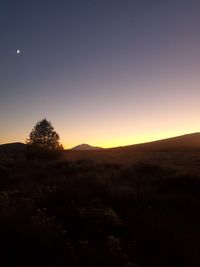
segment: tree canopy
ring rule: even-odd
[[[37,123],[32,130],[30,134],[28,139],[26,140],[27,146],[27,156],[29,159],[40,158],[55,158],[59,156],[61,151],[63,150],[63,146],[59,143],[60,138],[58,134],[56,132],[51,124],[51,122],[46,119],[41,120],[37,122]]]

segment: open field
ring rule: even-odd
[[[70,150],[66,151],[64,155],[64,159],[72,161],[82,160],[92,160],[99,163],[115,163],[124,165],[129,166],[138,162],[143,162],[153,164],[157,164],[161,166],[175,169],[178,171],[186,172],[187,171],[198,174],[200,171],[200,152],[146,152],[128,151],[124,151],[122,148],[121,151],[110,150],[90,151],[74,151]]]
[[[0,181],[1,185],[0,200],[0,247],[2,252],[1,261],[4,266],[68,266],[72,267],[83,266],[117,266],[121,267],[134,266],[147,267],[164,266],[199,266],[200,262],[199,248],[200,240],[200,218],[199,214],[200,200],[200,154],[196,152],[146,152],[102,150],[102,151],[65,151],[61,160],[53,161],[28,161],[24,159],[23,154],[2,154],[0,162]]]

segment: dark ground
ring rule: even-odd
[[[0,154],[0,240],[1,262],[2,266],[50,266],[65,267],[89,266],[93,267],[108,266],[124,267],[133,266],[147,267],[166,266],[200,266],[200,218],[199,214],[200,202],[200,153],[195,152],[118,152],[93,151],[89,152],[69,151],[64,154],[62,159],[55,161],[26,161],[22,154]]]

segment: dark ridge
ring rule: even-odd
[[[4,144],[0,145],[0,152],[7,153],[11,153],[24,152],[25,150],[26,144],[19,142],[14,142],[16,143],[12,143]]]
[[[151,142],[132,145],[127,146],[117,147],[109,149],[107,150],[118,151],[122,151],[129,150],[141,152],[168,152],[195,151],[200,151],[200,133],[198,132],[196,133],[188,134],[176,137],[169,138]]]

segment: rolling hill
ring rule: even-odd
[[[0,152],[3,153],[13,153],[24,152],[25,150],[26,144],[19,142],[14,142],[16,143],[12,143],[4,144],[0,145]]]
[[[128,151],[147,152],[147,151],[152,152],[179,152],[184,151],[182,152],[191,151],[200,151],[200,133],[198,132],[196,133],[188,134],[176,137],[169,138],[151,142],[132,145],[120,147],[111,148],[108,150],[117,151]]]

